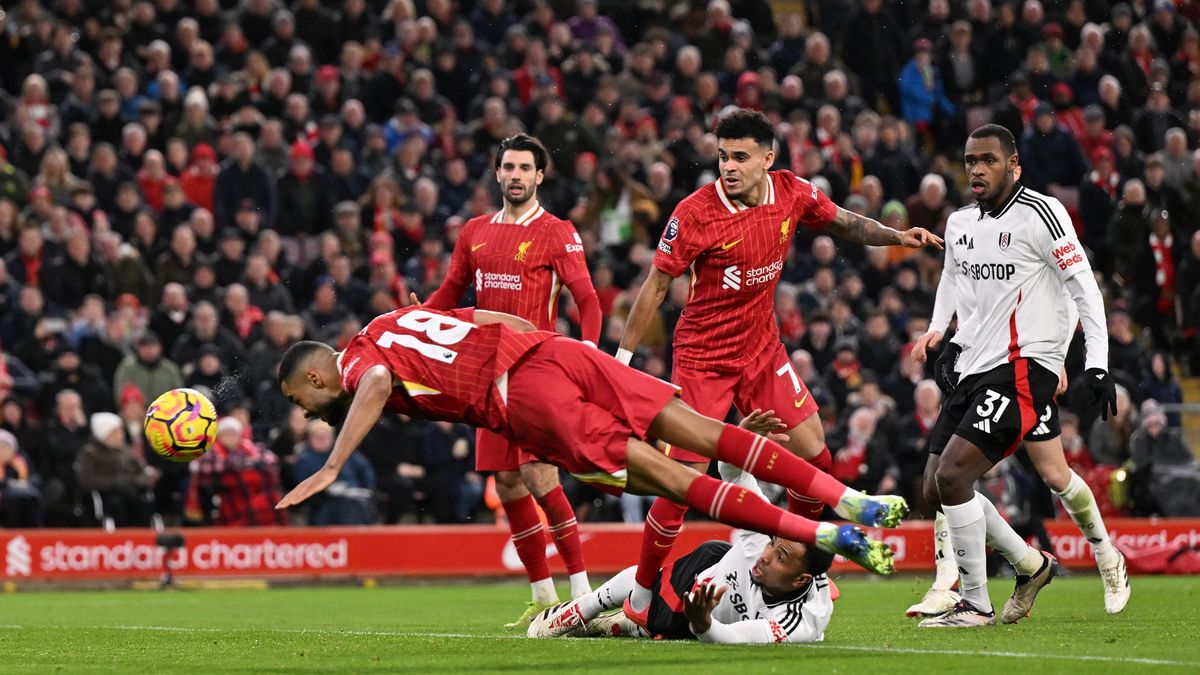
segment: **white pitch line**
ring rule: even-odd
[[[486,635],[446,632],[411,632],[350,629],[321,629],[276,627],[254,628],[238,628],[192,627],[120,624],[116,625],[85,625],[71,627],[80,629],[189,633],[259,632],[337,637],[346,635],[376,637],[451,639],[529,639],[522,635]],[[1200,667],[1200,662],[1138,657],[1124,657],[1017,652],[858,646],[808,643],[793,646],[818,650],[847,651],[887,654],[906,654],[1008,658],[1050,659],[1054,660],[1190,667],[1195,668]],[[0,630],[49,629],[62,630],[58,627],[0,624]],[[589,641],[589,638],[565,638],[574,641]]]
[[[895,647],[877,647],[848,645],[814,644],[810,643],[801,646],[821,650],[838,650],[881,653],[900,653],[930,655],[949,655],[986,656],[1002,658],[1031,658],[1079,661],[1144,664],[1189,667],[1200,667],[1200,662],[1184,661],[1137,657],[1115,657],[1094,655],[1046,654],[1038,653],[962,650],[948,650]]]

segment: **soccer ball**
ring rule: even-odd
[[[188,462],[205,454],[214,444],[217,431],[217,416],[214,406],[210,400],[198,391],[188,388],[179,388],[167,392],[158,397],[148,408],[144,421],[144,431],[149,447],[165,459],[176,462]]]

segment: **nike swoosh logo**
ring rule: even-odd
[[[729,243],[722,244],[721,247],[722,250],[728,250],[740,244],[744,240],[740,237],[739,239]]]
[[[803,406],[809,395],[807,391],[804,396],[799,400],[794,402],[794,405],[797,409]]]
[[[471,246],[471,251],[474,252],[486,245],[487,241],[483,243]]]

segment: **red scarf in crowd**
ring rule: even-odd
[[[261,309],[254,305],[250,305],[242,313],[234,318],[235,329],[241,339],[246,341],[255,326],[262,322],[264,318],[264,314]]]
[[[1154,232],[1148,236],[1155,263],[1155,283],[1161,290],[1157,304],[1157,311],[1163,315],[1169,315],[1173,309],[1171,300],[1175,286],[1175,269],[1172,253],[1173,237],[1170,233],[1164,238],[1160,239]]]

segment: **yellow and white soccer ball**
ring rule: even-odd
[[[162,394],[148,407],[144,421],[145,436],[149,447],[160,456],[175,462],[188,462],[205,454],[214,444],[217,433],[217,415],[213,403],[198,391],[188,388],[178,388]]]

